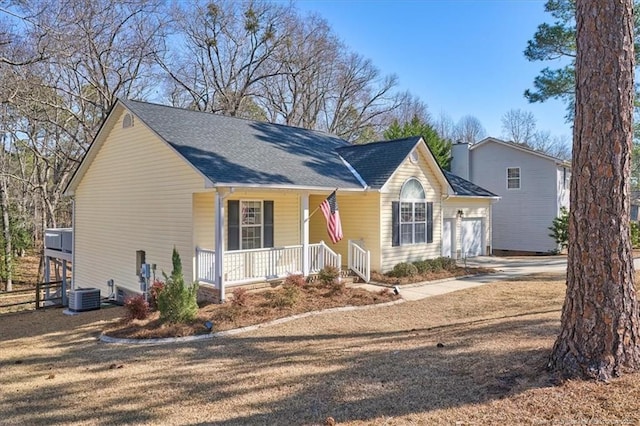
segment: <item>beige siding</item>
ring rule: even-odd
[[[439,257],[441,253],[442,200],[443,188],[436,176],[439,171],[433,169],[427,160],[425,150],[419,149],[419,162],[415,164],[408,159],[402,164],[383,188],[381,196],[381,226],[380,230],[381,240],[381,270],[384,272],[392,269],[395,264],[402,262],[409,262],[423,259]],[[400,192],[404,183],[411,178],[415,178],[420,181],[426,193],[427,201],[433,202],[433,242],[426,244],[415,244],[396,247],[392,247],[392,201],[399,201]]]
[[[274,201],[274,246],[277,247],[295,245],[301,244],[299,211],[300,213],[300,198],[298,192],[278,190],[280,191],[236,191],[228,196],[224,201],[231,200],[258,201],[270,200]],[[225,246],[227,246],[227,222],[225,216]]]
[[[482,198],[460,198],[452,197],[445,200],[443,204],[443,219],[455,219],[455,250],[461,251],[461,217],[458,216],[458,211],[462,211],[463,218],[482,218],[484,227],[483,232],[485,245],[484,250],[484,254],[490,254],[492,245],[491,237],[492,233],[491,208],[492,202],[490,199]]]
[[[332,244],[326,230],[326,222],[320,209],[313,215],[310,221],[310,242],[315,243],[323,241],[333,250],[342,255],[342,262],[346,267],[348,258],[348,240],[357,240],[371,253],[372,270],[380,270],[380,213],[379,209],[380,203],[380,196],[379,192],[349,193],[338,191],[337,198],[344,238],[336,244]],[[309,204],[311,212],[320,205],[328,195],[311,195]]]
[[[106,138],[75,191],[75,243],[74,286],[79,287],[98,287],[106,294],[106,280],[114,279],[116,285],[138,290],[136,271],[136,250],[145,250],[147,263],[157,263],[157,274],[172,271],[171,254],[174,246],[178,249],[182,258],[186,282],[192,281],[193,259],[192,193],[203,190],[203,178],[197,173],[168,146],[137,119],[133,128],[122,129],[122,108],[113,128],[107,132]]]
[[[215,192],[208,192],[206,193],[197,193],[193,194],[193,219],[194,231],[193,240],[194,246],[209,249],[214,249],[215,241]]]

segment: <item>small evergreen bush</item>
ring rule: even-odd
[[[173,269],[169,277],[163,272],[165,279],[165,286],[158,296],[158,308],[160,312],[160,321],[170,323],[177,323],[193,321],[196,317],[198,312],[197,295],[198,286],[196,282],[189,286],[185,285],[182,269],[182,265],[179,254],[174,246],[172,257]]]
[[[340,272],[337,268],[327,264],[324,268],[319,271],[318,276],[320,280],[324,285],[329,286],[337,279],[340,274]]]
[[[640,224],[637,222],[633,221],[630,223],[631,237],[631,241],[633,248],[637,248],[640,247]]]
[[[456,270],[457,266],[455,259],[448,257],[441,257],[439,258],[438,258],[442,267],[442,269],[449,271]]]
[[[423,260],[419,261],[413,262],[413,264],[416,268],[418,272],[418,274],[422,275],[433,271],[433,267],[432,263],[428,260]]]
[[[390,276],[400,278],[405,277],[409,277],[414,276],[418,274],[418,270],[416,266],[410,263],[402,262],[395,265],[393,269],[389,274]]]
[[[281,289],[274,291],[266,292],[265,297],[268,301],[270,306],[276,308],[281,308],[290,307],[294,306],[298,299],[300,295],[300,290],[297,286],[291,285],[284,285]]]
[[[548,228],[551,232],[549,235],[558,245],[562,249],[568,248],[568,231],[569,211],[565,207],[561,207],[560,212],[560,216],[554,218],[552,222],[552,226]]]

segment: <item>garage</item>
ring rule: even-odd
[[[483,245],[483,224],[482,218],[466,218],[461,221],[461,239],[462,257],[473,257],[482,255],[483,253],[482,249]]]

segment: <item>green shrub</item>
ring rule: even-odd
[[[551,232],[549,235],[562,249],[567,248],[568,244],[568,231],[569,211],[565,207],[561,207],[560,212],[560,216],[554,218],[552,222],[552,226],[548,228]]]
[[[405,277],[409,277],[414,276],[418,274],[418,270],[416,266],[410,263],[402,262],[395,265],[393,269],[388,275],[399,278]]]
[[[160,312],[160,321],[170,323],[176,323],[193,321],[196,317],[198,312],[197,295],[198,286],[196,282],[189,286],[185,285],[180,257],[174,246],[172,257],[173,269],[169,277],[163,272],[165,279],[165,286],[158,296],[158,308]]]
[[[631,241],[633,248],[637,248],[640,247],[640,224],[637,222],[633,221],[630,223],[631,237]]]
[[[418,272],[418,274],[425,274],[429,272],[433,271],[433,267],[432,263],[428,260],[420,260],[422,261],[417,261],[413,262],[413,264],[416,268]]]
[[[340,272],[337,268],[327,264],[324,268],[319,271],[318,276],[320,280],[324,285],[329,286],[337,279],[340,274]]]
[[[442,269],[449,271],[456,270],[457,266],[455,259],[448,257],[441,257],[439,258],[438,258],[441,265]]]
[[[298,299],[300,294],[300,290],[297,286],[293,285],[284,285],[281,289],[274,291],[266,292],[264,297],[268,300],[271,307],[280,308],[290,307],[294,306]]]

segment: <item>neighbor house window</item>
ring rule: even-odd
[[[227,250],[245,250],[269,247],[273,247],[274,239],[274,202],[269,200],[229,200],[227,205],[228,211],[228,227]]]
[[[520,189],[521,187],[520,177],[521,178],[520,172],[520,168],[507,168],[507,189]]]
[[[393,202],[393,245],[405,245],[432,242],[432,203],[426,201],[425,191],[419,181],[414,178],[410,178],[403,186],[400,196],[400,202]]]

